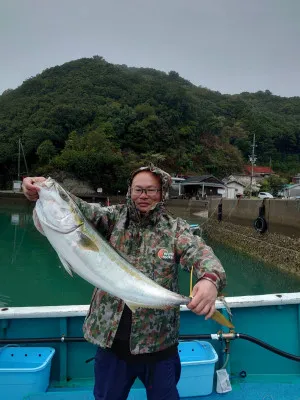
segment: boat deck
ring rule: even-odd
[[[181,400],[300,400],[300,365],[299,361],[300,347],[300,293],[294,294],[268,295],[251,297],[231,298],[227,300],[232,309],[239,332],[247,332],[248,337],[257,338],[257,344],[242,338],[231,341],[230,356],[227,366],[231,379],[232,391],[224,394],[212,393],[206,396],[190,397],[191,393],[188,389],[199,388],[199,395],[207,380],[212,378],[212,374],[207,375],[203,369],[189,375],[186,381],[187,392],[180,391]],[[38,344],[56,349],[52,362],[50,386],[46,393],[38,393],[24,396],[24,400],[93,400],[93,363],[89,361],[95,356],[95,346],[82,339],[82,325],[89,306],[71,306],[3,309],[0,315],[2,330],[0,328],[0,342],[16,345],[22,344],[22,339],[27,347]],[[220,329],[214,321],[205,321],[182,307],[181,312],[181,336],[210,335]],[[211,341],[219,357],[214,369],[222,368],[227,358],[224,352],[224,341],[215,341],[213,337]],[[127,400],[146,400],[146,394],[141,382],[137,380]],[[279,350],[277,354],[258,344],[264,344]],[[12,400],[11,397],[4,398],[0,387],[0,400]],[[290,359],[279,356],[287,353],[294,357]],[[116,376],[116,386],[118,381]]]
[[[236,381],[232,383],[232,391],[224,394],[219,394],[215,392],[207,396],[191,397],[182,397],[181,400],[219,400],[223,399],[228,400],[300,400],[300,382],[299,377],[291,376],[276,377],[272,376],[262,377],[251,377],[241,380]],[[92,389],[92,381],[87,381],[80,386],[74,387],[57,388],[51,387],[47,392],[28,396],[23,400],[94,400]],[[146,394],[144,389],[140,387],[131,391],[128,400],[146,400]]]

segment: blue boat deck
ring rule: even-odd
[[[226,367],[231,379],[232,391],[224,394],[218,394],[214,391],[217,384],[213,383],[213,392],[209,395],[199,396],[208,376],[201,371],[199,375],[192,374],[193,382],[188,381],[186,388],[198,388],[197,397],[188,397],[192,394],[180,392],[181,400],[300,400],[300,356],[300,314],[300,293],[293,294],[268,295],[227,300],[234,314],[234,319],[238,332],[246,332],[249,337],[260,339],[257,344],[239,337],[230,342],[229,360]],[[26,338],[25,345],[30,347],[36,344],[36,338],[42,341],[42,346],[55,348],[55,354],[52,361],[51,369],[50,386],[46,393],[29,394],[28,390],[19,400],[93,400],[93,362],[87,362],[95,356],[96,347],[82,339],[82,325],[88,306],[28,308],[7,310],[0,314],[0,341],[19,345],[18,339]],[[210,335],[215,336],[215,332],[219,332],[220,327],[212,320],[207,321],[185,309],[181,309],[181,336]],[[216,370],[223,368],[228,359],[224,350],[225,342],[212,337],[208,340],[217,352],[219,359],[215,366]],[[128,396],[128,400],[146,400],[145,389],[138,380]],[[264,343],[280,351],[276,354],[258,343]],[[0,389],[0,400],[12,400],[12,396],[4,396]],[[280,352],[294,356],[290,359],[280,356]],[[80,339],[67,341],[68,338]],[[32,344],[29,338],[33,338]]]
[[[219,394],[214,391],[210,395],[197,397],[183,397],[182,400],[219,400],[223,399],[228,400],[300,400],[300,381],[299,376],[251,376],[242,380],[240,379],[232,382],[232,391],[224,394]],[[47,392],[28,396],[23,400],[94,400],[92,389],[93,384],[91,380],[87,380],[86,382],[74,383],[70,387],[60,388],[50,387]],[[146,400],[146,394],[144,388],[136,388],[130,392],[128,400]]]

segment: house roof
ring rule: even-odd
[[[253,173],[256,174],[274,174],[274,172],[270,167],[260,166],[253,166]],[[246,173],[250,175],[251,175],[252,171],[252,166],[250,165],[245,165],[244,168]]]
[[[185,180],[185,183],[190,183],[194,182],[197,183],[202,182],[208,179],[209,178],[215,178],[211,175],[204,175],[202,176],[194,176],[190,177]],[[216,177],[215,179],[217,179]]]
[[[205,184],[205,186],[218,187],[224,187],[224,183],[220,180],[212,175],[205,175],[201,176],[194,176],[187,179],[181,183],[181,186],[196,185],[201,185]]]
[[[293,188],[300,187],[300,183],[295,183],[297,184],[288,184],[284,186],[284,189],[289,189]]]
[[[243,183],[242,183],[235,179],[231,179],[233,180],[228,180],[230,181],[226,182],[226,185],[228,185],[232,183],[236,183],[244,187],[245,187],[247,186]]]

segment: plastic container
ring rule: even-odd
[[[177,385],[180,397],[192,397],[208,395],[212,393],[215,365],[218,360],[218,356],[214,348],[209,342],[201,341],[183,341],[179,343],[178,349],[182,368],[180,380]]]
[[[56,349],[48,347],[2,347],[0,350],[0,400],[22,400],[27,395],[40,392],[45,392],[49,385],[51,361]]]

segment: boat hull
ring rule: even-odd
[[[79,306],[2,308],[0,312],[0,346],[16,343],[23,344],[17,341],[24,339],[24,345],[32,346],[36,345],[54,347],[55,353],[52,362],[50,387],[46,393],[31,395],[27,400],[36,400],[40,398],[57,399],[93,399],[92,391],[93,383],[93,358],[97,347],[87,342],[82,338],[82,325],[89,306]],[[231,377],[233,391],[226,395],[227,400],[243,399],[252,400],[251,393],[262,393],[261,399],[299,399],[295,393],[300,391],[300,363],[280,356],[254,343],[238,338],[230,342],[230,355],[227,369]],[[232,312],[236,332],[250,335],[288,353],[299,355],[300,319],[300,293],[226,298]],[[209,335],[218,333],[221,327],[211,320],[207,321],[189,311],[186,307],[181,307],[181,335]],[[224,363],[224,341],[208,339],[220,357],[215,369],[220,368]],[[141,383],[137,381],[130,393],[130,400],[146,400],[145,391]],[[215,388],[208,399],[218,399],[223,396],[215,393]],[[226,310],[222,309],[222,304],[218,302],[217,307],[226,314]],[[282,393],[290,393],[282,397],[277,397]],[[42,344],[34,342],[42,339]],[[223,332],[229,332],[226,327]]]

